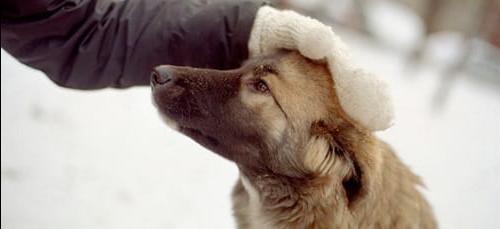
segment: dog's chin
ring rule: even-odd
[[[165,114],[165,111],[162,111],[159,107],[158,104],[154,103],[157,108],[159,108],[159,114],[166,125],[175,130],[180,132],[185,135],[189,137],[203,146],[211,150],[215,150],[219,145],[219,141],[214,137],[207,133],[200,130],[199,128],[193,127],[187,123],[181,120],[174,118],[169,115]],[[175,112],[170,113],[175,115],[172,115],[178,117],[182,115],[180,115]],[[170,109],[165,109],[170,111]]]
[[[179,131],[179,124],[175,121],[169,117],[165,115],[160,112],[158,112],[161,118],[166,125],[172,129],[177,130],[175,131]]]

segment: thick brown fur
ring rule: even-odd
[[[222,71],[166,66],[157,67],[157,74],[169,75],[169,82],[153,83],[153,96],[160,113],[177,127],[179,131],[220,155],[236,163],[241,175],[233,191],[234,213],[239,228],[259,229],[272,228],[435,228],[436,224],[430,207],[417,189],[423,183],[397,157],[390,147],[368,131],[351,120],[342,110],[335,92],[335,83],[324,64],[311,61],[294,52],[286,52],[275,56],[258,58],[247,63],[242,68],[230,71]]]

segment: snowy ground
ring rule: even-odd
[[[187,138],[168,129],[160,120],[150,101],[150,91],[147,87],[124,90],[105,90],[86,92],[58,88],[41,73],[21,65],[2,50],[1,59],[1,226],[6,229],[127,228],[234,228],[234,223],[231,215],[230,192],[238,174],[235,166],[202,148]],[[354,49],[355,55],[363,65],[381,74],[390,82],[395,100],[398,118],[396,125],[387,131],[380,133],[381,137],[393,145],[401,157],[414,171],[422,176],[428,188],[426,194],[434,208],[441,228],[499,228],[500,194],[500,123],[500,87],[479,83],[471,73],[459,73],[442,108],[436,109],[433,105],[434,97],[441,81],[440,68],[430,64],[416,70],[407,70],[401,53],[387,50],[348,33],[344,38]]]

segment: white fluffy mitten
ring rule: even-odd
[[[347,47],[331,28],[314,19],[304,16],[292,11],[280,11],[268,6],[263,6],[258,10],[248,44],[250,56],[254,56],[270,54],[280,49],[298,50],[305,57],[316,60],[325,59],[336,85],[336,91],[343,109],[352,119],[371,131],[384,130],[392,125],[393,115],[392,101],[385,83],[374,75],[359,68],[352,62]]]

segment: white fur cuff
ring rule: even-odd
[[[384,130],[392,125],[393,115],[392,101],[386,84],[377,77],[355,66],[351,59],[347,47],[331,28],[316,20],[291,11],[280,11],[268,6],[263,6],[258,10],[251,34],[248,46],[250,55],[254,56],[270,54],[279,49],[290,49],[297,50],[306,57],[312,59],[326,59],[336,86],[336,91],[343,109],[352,119],[371,131]]]

